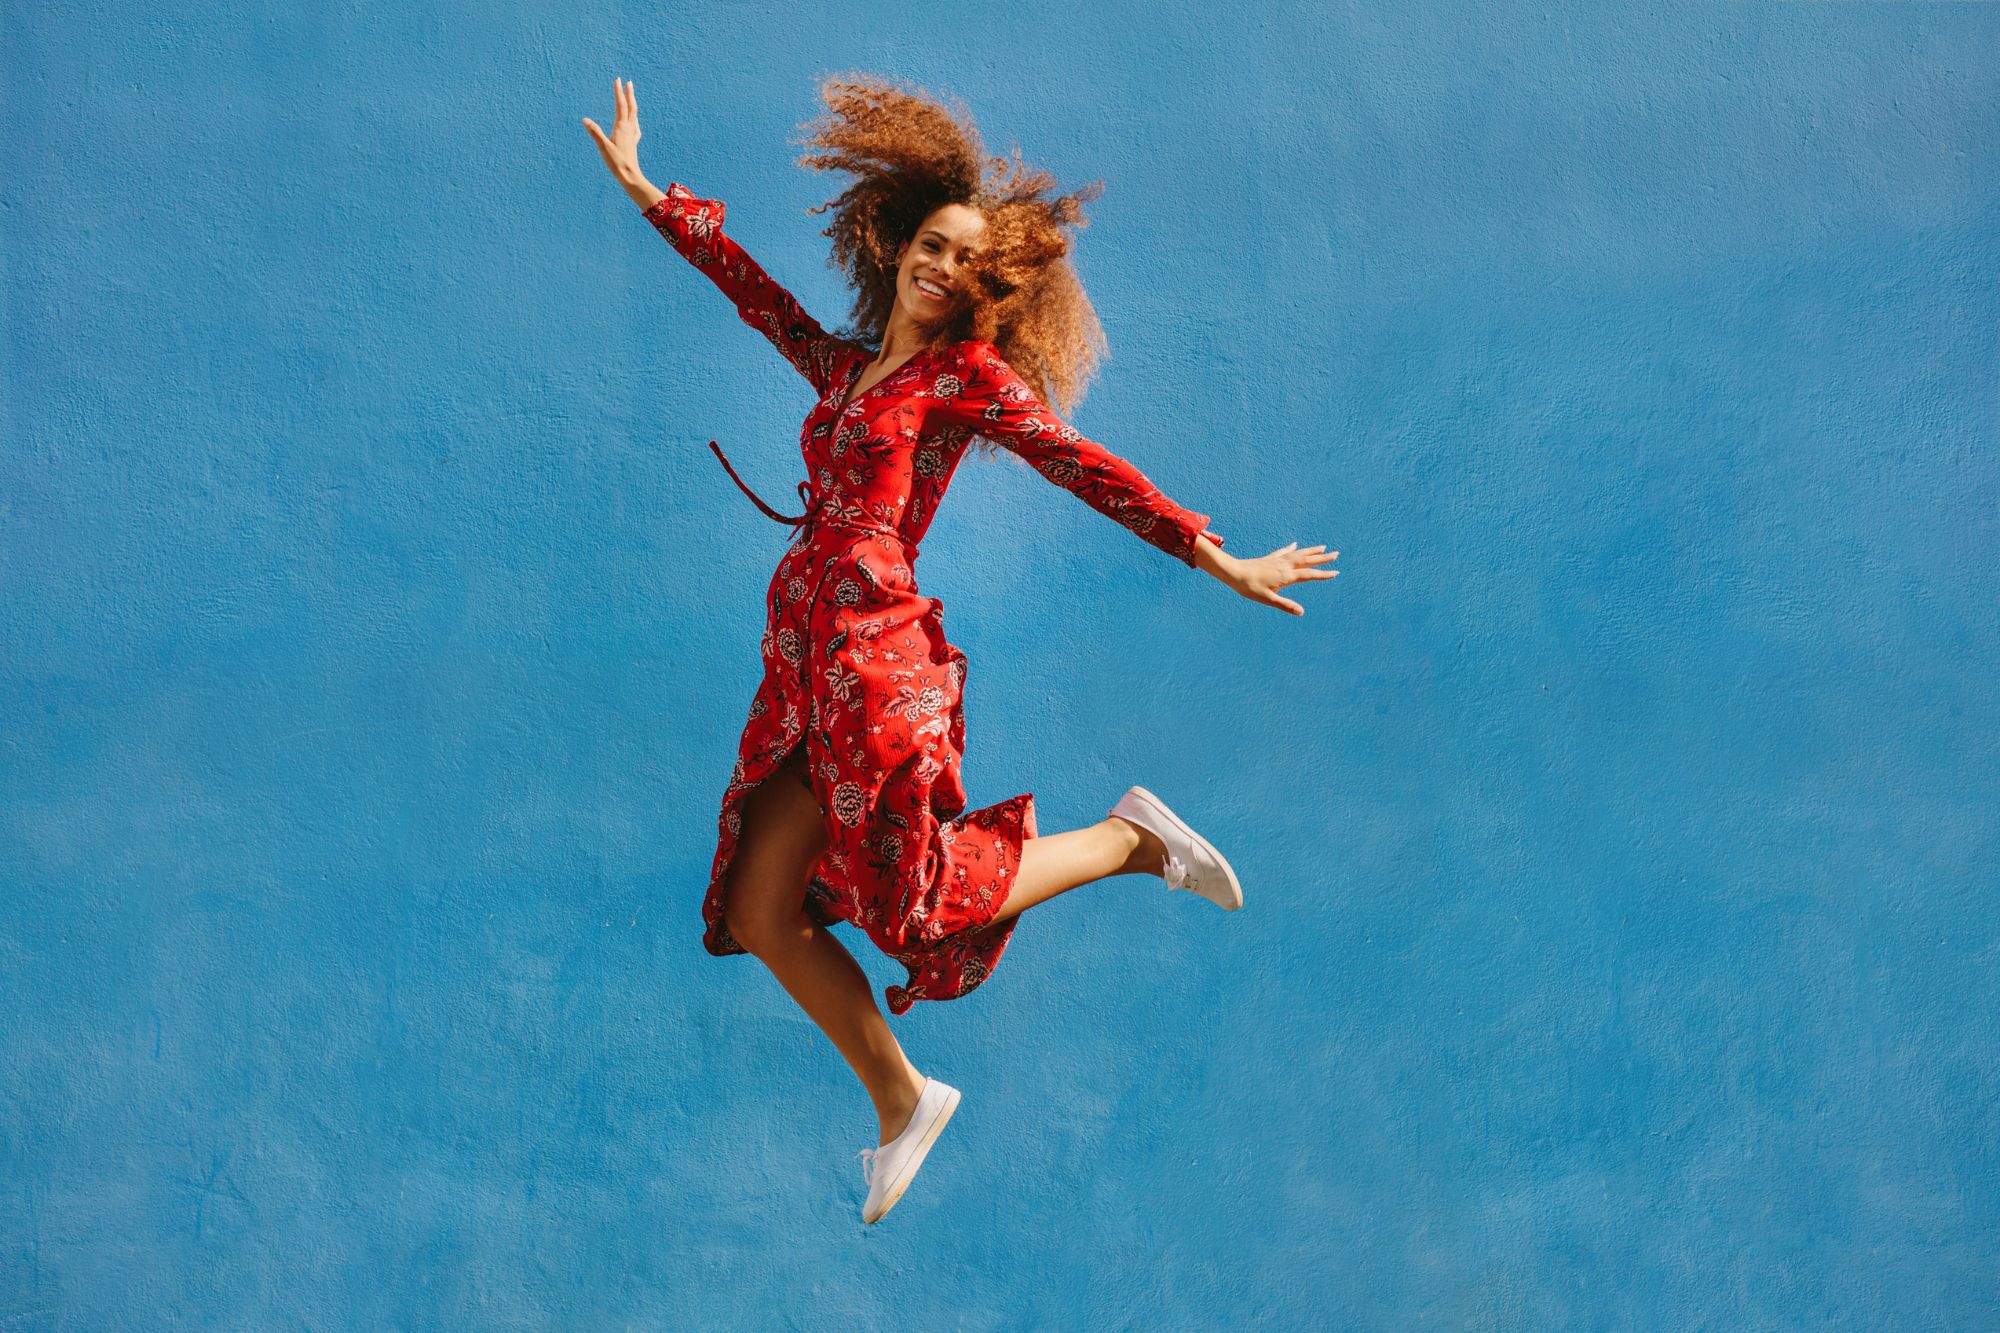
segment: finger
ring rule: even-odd
[[[599,127],[590,118],[583,118],[583,124],[599,144],[605,143],[605,137]]]
[[[638,115],[636,101],[636,93],[629,79],[627,82],[628,102],[631,108],[633,116],[636,121]]]

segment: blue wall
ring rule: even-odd
[[[2000,1326],[2000,1015],[1996,328],[2000,328],[2000,5],[1899,4],[1216,6],[554,7],[364,4],[181,16],[138,6],[9,5],[4,30],[5,375],[0,490],[0,1328],[1465,1328],[1968,1329]],[[1176,565],[1011,459],[964,469],[925,549],[923,578],[970,658],[968,779],[975,804],[1034,790],[1048,831],[1094,820],[1134,781],[1196,816],[1244,874],[1240,916],[1126,877],[1037,909],[984,989],[896,1021],[914,1060],[967,1095],[913,1194],[878,1228],[857,1223],[870,1108],[835,1053],[755,960],[704,955],[696,907],[756,659],[761,588],[787,534],[744,502],[702,445],[718,437],[766,496],[788,496],[806,387],[646,225],[604,172],[579,118],[610,122],[613,77],[637,81],[648,173],[728,200],[732,232],[831,325],[847,307],[809,207],[840,187],[790,165],[820,74],[885,72],[965,97],[993,143],[1106,190],[1078,255],[1114,353],[1075,421],[1250,550],[1328,541],[1345,571],[1286,618]],[[878,988],[902,971],[844,930]]]

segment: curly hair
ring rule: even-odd
[[[929,347],[971,338],[989,341],[1037,395],[1064,412],[1074,409],[1106,349],[1102,327],[1070,263],[1070,229],[1087,226],[1081,206],[1102,194],[1102,181],[1059,194],[1052,174],[1023,164],[1018,147],[1007,157],[988,155],[968,112],[955,98],[949,107],[921,89],[909,90],[870,75],[834,75],[822,80],[819,96],[827,106],[797,142],[810,148],[798,165],[852,173],[855,179],[838,197],[808,211],[833,215],[823,234],[833,241],[829,264],[844,270],[855,293],[851,323],[842,336],[879,346],[896,301],[897,252],[912,240],[924,219],[946,204],[969,205],[984,214],[985,227],[967,261],[964,299],[927,331]]]

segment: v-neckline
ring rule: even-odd
[[[858,402],[879,390],[882,386],[905,371],[919,358],[925,355],[927,348],[920,348],[908,356],[893,369],[886,372],[866,390],[856,393],[855,387],[873,359],[872,354],[857,363],[858,369],[853,379],[848,382],[844,394],[844,400],[836,412],[836,419],[843,418]],[[862,350],[865,354],[868,350],[863,346]]]

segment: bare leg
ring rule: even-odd
[[[1110,876],[1131,873],[1159,874],[1166,852],[1157,836],[1122,818],[1108,815],[1103,821],[1085,828],[1027,840],[1023,845],[1021,865],[1008,897],[993,919],[1002,921],[1073,888]]]
[[[888,1143],[908,1124],[925,1081],[906,1056],[876,1004],[867,976],[840,941],[806,914],[803,904],[808,875],[826,842],[821,809],[813,793],[797,778],[797,755],[745,798],[743,827],[725,890],[729,931],[773,972],[783,986],[835,1045],[868,1091],[878,1116],[881,1143]]]

